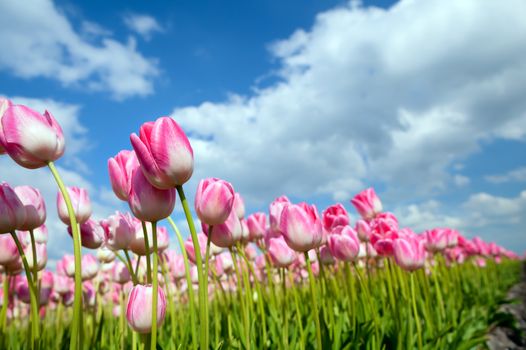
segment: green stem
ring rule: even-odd
[[[241,283],[242,278],[243,279],[239,270],[237,259],[232,248],[228,247],[231,255],[237,279],[238,286],[237,291],[240,301],[241,310],[243,317],[243,321],[245,333],[245,346],[248,350],[250,347],[250,331],[248,311],[248,305],[245,305],[245,300],[243,296],[242,289],[238,287]]]
[[[199,302],[200,324],[201,329],[207,329],[207,325],[208,321],[206,317],[206,306],[208,299],[205,293],[208,293],[204,289],[205,283],[204,278],[208,276],[203,276],[203,265],[199,243],[191,212],[182,186],[178,185],[176,188],[182,203],[184,212],[187,221],[194,246],[198,277],[199,287]],[[200,333],[200,344],[201,350],[208,350],[207,335],[203,332]]]
[[[18,239],[17,234],[13,231],[10,233],[14,240],[22,260],[27,279],[30,292],[31,316],[31,341],[33,350],[37,345],[37,343],[39,336],[38,332],[39,330],[38,323],[39,325],[39,319],[38,306],[36,296],[36,291],[31,274],[31,270],[27,261],[27,259],[22,246]]]
[[[146,253],[146,259],[147,271],[146,275],[147,279],[147,284],[152,284],[152,278],[150,256],[150,248],[146,224],[143,220],[142,224]]]
[[[80,325],[82,321],[82,287],[81,264],[81,238],[78,225],[75,214],[69,194],[53,162],[48,162],[48,166],[56,181],[67,207],[72,233],[74,250],[75,270],[74,278],[75,284],[74,295],[73,316],[72,329],[70,343],[70,350],[81,349],[82,328]]]
[[[3,298],[2,303],[3,301],[2,308],[0,314],[0,326],[1,334],[4,334],[4,332],[6,325],[7,308],[8,304],[8,300],[10,277],[8,274],[6,274],[3,283]]]
[[[422,337],[421,326],[417,308],[416,301],[415,290],[414,273],[411,273],[410,280],[411,278],[411,290],[412,298],[413,310],[417,329],[418,341],[418,350],[422,350],[423,346],[422,345]]]
[[[178,228],[173,220],[169,216],[167,219],[172,228],[175,232],[179,243],[184,262],[185,268],[186,280],[188,288],[187,287],[189,301],[190,315],[190,327],[192,335],[193,350],[198,348],[197,341],[197,330],[198,326],[196,321],[195,310],[195,303],[194,292],[192,286],[192,282],[190,272],[190,268],[187,254],[182,236]]]
[[[320,350],[322,349],[322,345],[321,330],[318,311],[317,296],[315,281],[314,277],[308,252],[304,252],[305,259],[307,267],[309,278],[310,289],[313,308],[313,312],[312,315],[315,321],[316,329],[317,349]]]
[[[152,227],[153,247],[153,272],[152,270],[153,278],[152,305],[152,315],[151,350],[156,350],[157,340],[157,315],[158,293],[158,255],[157,236],[157,232],[156,228],[157,224],[156,222],[151,222]]]
[[[208,299],[208,285],[209,267],[210,245],[211,244],[210,237],[212,235],[208,235],[207,240],[206,252],[205,257],[205,268],[204,279],[205,285],[204,283],[204,288],[206,295],[207,301]],[[206,325],[205,331],[207,339],[206,340],[206,344],[209,344],[209,322],[206,322],[205,327]],[[208,302],[204,304],[206,309],[205,312],[207,321],[209,318]],[[212,232],[213,226],[210,226],[209,230]]]
[[[131,259],[129,253],[127,249],[124,249],[124,253],[127,261],[127,266],[129,271],[134,285],[136,285],[138,284],[138,280],[133,268]]]

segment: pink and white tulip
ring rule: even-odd
[[[24,207],[26,214],[26,218],[23,225],[18,229],[25,230],[32,230],[37,228],[44,224],[46,217],[46,208],[45,203],[41,194],[39,190],[35,188],[28,186],[19,186],[14,188],[14,190]]]
[[[195,198],[195,208],[197,215],[202,222],[209,225],[216,225],[224,223],[233,209],[235,193],[231,184],[223,180],[215,178],[209,178],[200,181],[197,190]]]
[[[322,214],[322,220],[324,229],[330,232],[334,228],[338,226],[344,226],[349,225],[349,216],[346,210],[342,204],[339,203],[332,205],[325,209]]]
[[[134,151],[126,150],[122,150],[115,157],[108,159],[108,166],[110,181],[114,192],[117,197],[126,202],[128,199],[131,187],[132,172],[140,166]]]
[[[323,236],[322,225],[316,207],[305,203],[298,204],[300,205],[289,204],[283,209],[280,220],[280,229],[287,244],[293,249],[300,252],[304,252],[316,248],[321,244]]]
[[[92,213],[92,208],[90,199],[87,190],[82,188],[76,187],[67,187],[68,194],[69,194],[75,215],[76,218],[79,224],[85,223],[90,217]],[[68,212],[67,207],[61,192],[59,191],[57,195],[57,208],[59,217],[64,224],[69,225],[70,221]]]
[[[10,185],[3,181],[0,185],[0,233],[8,233],[20,228],[23,227],[26,219],[26,209],[14,190]]]
[[[292,249],[288,245],[285,241],[283,237],[279,237],[275,238],[270,238],[268,244],[268,253],[273,264],[277,267],[287,267],[293,263],[297,258],[297,253]]]
[[[402,238],[393,239],[393,248],[394,258],[397,264],[402,268],[408,271],[413,271],[424,267],[426,254],[425,245],[425,241],[416,235],[407,235]]]
[[[116,212],[115,214],[102,221],[101,224],[104,229],[105,238],[105,242],[108,247],[114,250],[118,250],[127,249],[129,245],[134,237],[136,230],[136,224],[129,213],[124,213]]]
[[[152,301],[153,289],[151,285],[137,285],[132,288],[128,297],[126,312],[126,316],[128,323],[133,330],[139,333],[143,334],[151,332],[152,324]],[[166,305],[166,299],[165,294],[162,288],[158,288],[157,320],[157,325],[160,326],[165,319]]]
[[[382,204],[379,198],[376,194],[373,188],[369,188],[357,194],[351,201],[351,202],[355,207],[358,212],[364,219],[369,220],[373,218],[382,211]]]
[[[247,217],[246,221],[249,232],[249,240],[256,241],[264,238],[267,227],[267,217],[265,213],[261,212],[257,212],[252,214]]]
[[[100,247],[104,241],[104,229],[96,220],[88,219],[87,221],[79,225],[80,229],[81,241],[83,247],[90,249],[96,249]],[[71,226],[68,226],[67,230],[71,237],[72,233]]]
[[[219,247],[226,248],[231,247],[237,242],[241,240],[243,235],[243,229],[241,223],[236,214],[234,210],[232,210],[226,221],[223,223],[218,225],[210,226],[203,224],[205,234],[208,234],[212,243],[213,243]],[[212,230],[209,229],[212,227]]]
[[[269,232],[271,237],[276,237],[281,235],[281,227],[280,223],[281,219],[281,215],[284,208],[286,206],[290,203],[289,199],[285,196],[280,196],[273,201],[269,206],[269,214],[270,228]]]
[[[355,230],[351,227],[347,225],[348,226],[339,226],[333,229],[330,234],[328,238],[328,246],[332,255],[338,260],[347,261],[354,261],[358,256],[360,249],[360,241]]]

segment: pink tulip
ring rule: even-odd
[[[185,241],[184,246],[188,256],[188,259],[194,263],[196,263],[196,254],[194,245],[191,237],[187,237],[189,238]],[[198,233],[197,236],[198,241],[200,249],[200,253],[203,260],[204,260],[206,252],[207,241],[208,239],[206,235],[202,233]]]
[[[248,244],[247,244],[244,250],[245,250],[245,254],[248,260],[252,261],[255,260],[258,254],[257,255],[257,250],[255,245],[251,243],[250,243]]]
[[[97,259],[102,263],[109,263],[115,260],[116,256],[114,252],[110,249],[103,245],[97,251]]]
[[[356,223],[355,229],[358,235],[359,239],[363,242],[369,242],[370,240],[371,233],[371,229],[368,223],[364,220],[360,219]]]
[[[264,238],[267,226],[267,217],[265,213],[262,212],[259,212],[249,215],[246,221],[249,232],[249,237],[251,241],[256,241]]]
[[[133,173],[130,193],[128,203],[131,210],[135,216],[141,221],[156,222],[169,216],[174,209],[176,197],[174,189],[159,189],[152,186],[148,181],[140,169],[136,169]]]
[[[329,236],[328,241],[328,246],[332,255],[338,260],[347,261],[354,261],[357,257],[359,253],[360,249],[360,241],[355,230],[351,227],[347,225],[348,226],[339,226],[332,230]]]
[[[200,181],[197,190],[195,197],[195,208],[197,215],[202,222],[211,225],[217,225],[225,222],[233,208],[234,203],[235,193],[231,184],[223,180],[215,178],[209,178]]]
[[[39,227],[35,228],[33,231],[34,238],[37,243],[47,243],[48,241],[48,232],[47,228],[45,224],[44,224]]]
[[[85,223],[90,217],[92,212],[91,202],[87,190],[82,188],[74,187],[66,187],[71,200],[75,216],[79,224]],[[57,208],[59,217],[64,224],[69,225],[70,221],[68,212],[67,207],[61,192],[58,192],[57,197]]]
[[[459,233],[458,231],[452,229],[448,229],[447,236],[447,247],[449,248],[453,248],[457,246],[458,245],[458,241]]]
[[[0,265],[6,265],[15,261],[19,259],[20,256],[16,244],[11,235],[5,234],[0,234]]]
[[[304,252],[317,247],[322,243],[322,225],[316,208],[313,204],[312,206],[305,203],[302,203],[298,205],[289,204],[283,209],[280,220],[280,229],[287,244],[293,249],[300,252]]]
[[[96,220],[88,219],[85,223],[80,224],[80,228],[81,242],[83,247],[90,249],[96,249],[100,247],[104,241],[104,229]],[[72,233],[71,226],[68,226],[67,230],[71,237]]]
[[[175,121],[169,117],[162,117],[153,122],[148,122],[143,124],[140,129],[140,135],[132,134],[130,139],[144,174],[151,184],[160,189],[170,189],[187,182],[190,178],[193,172],[193,150],[185,133]]]
[[[117,283],[122,284],[127,283],[131,278],[130,272],[125,264],[119,261],[115,261],[113,265],[112,272],[112,280]]]
[[[222,253],[216,257],[215,262],[216,273],[218,276],[222,276],[224,274],[232,274],[234,271],[234,265],[231,254],[229,253]]]
[[[28,283],[26,276],[25,276],[20,275],[15,277],[14,284],[14,290],[20,301],[21,301],[26,304],[30,304],[30,291]]]
[[[82,256],[81,267],[82,265],[82,279],[83,281],[92,279],[96,276],[99,270],[99,266],[97,261],[95,257],[90,254],[86,254]]]
[[[319,252],[320,258],[320,262],[324,265],[330,265],[334,264],[336,260],[335,259],[331,252],[329,247],[327,245],[323,245],[325,246],[320,247]]]
[[[281,219],[281,215],[284,208],[286,206],[290,203],[289,199],[285,196],[280,196],[273,201],[269,206],[270,233],[270,237],[276,237],[281,235],[281,228],[280,223]]]
[[[347,212],[343,205],[339,203],[330,206],[322,212],[322,217],[323,225],[325,229],[329,232],[334,228],[338,226],[344,226],[349,225],[349,217]]]
[[[447,247],[449,230],[450,229],[436,228],[431,230],[427,230],[424,232],[426,241],[426,249],[431,252],[438,252],[443,250]]]
[[[169,268],[172,276],[177,280],[181,279],[185,277],[185,270],[184,259],[182,255],[175,254],[175,252],[172,254],[170,254],[169,264]]]
[[[65,148],[64,136],[60,126],[49,112],[45,111],[43,115],[27,107],[19,105],[14,105],[6,109],[1,119],[0,142],[5,150],[13,160],[23,167],[33,169],[47,166],[48,162],[57,160],[63,155]]]
[[[101,225],[104,227],[105,241],[106,245],[113,250],[118,250],[127,249],[129,245],[134,237],[136,229],[136,225],[129,213],[124,213],[116,212],[115,214],[110,216],[105,220],[101,221]]]
[[[132,172],[140,166],[134,151],[122,150],[115,157],[108,160],[108,166],[110,181],[114,192],[117,197],[123,201],[127,201],[131,187]]]
[[[168,231],[166,227],[157,227],[157,239],[158,251],[159,253],[163,253],[169,246],[169,236]]]
[[[1,120],[3,116],[5,111],[10,107],[12,106],[12,102],[9,100],[5,98],[0,96],[0,154],[5,154],[6,152],[3,145],[4,145],[5,140],[3,140],[3,135],[2,124]]]
[[[210,237],[211,242],[218,246],[223,248],[227,248],[233,246],[236,242],[240,241],[243,235],[243,229],[241,223],[236,214],[233,209],[225,222],[221,224],[212,226],[212,232],[208,232],[209,228],[207,225],[203,224],[204,228],[204,232]]]
[[[245,208],[244,201],[240,194],[239,193],[235,193],[235,196],[233,206],[233,210],[235,210],[237,216],[240,220],[244,218],[245,214]]]
[[[408,271],[413,271],[418,269],[424,267],[426,254],[425,247],[425,243],[423,239],[419,239],[417,235],[408,235],[403,238],[394,239],[393,246],[394,257],[397,264],[402,268]]]
[[[44,305],[48,304],[51,295],[53,291],[54,283],[54,276],[52,272],[48,271],[43,271],[41,275],[40,282],[40,286],[39,301],[40,305]]]
[[[33,269],[35,264],[35,260],[36,260],[37,269],[39,271],[44,269],[47,263],[48,258],[47,253],[47,249],[46,244],[40,243],[36,243],[36,259],[33,256],[33,252],[31,246],[27,246],[24,250],[29,267]]]
[[[24,207],[26,214],[26,218],[24,224],[18,229],[25,230],[32,230],[44,224],[46,217],[46,210],[45,203],[41,194],[39,190],[29,186],[19,186],[14,188],[14,190]]]
[[[20,228],[23,227],[26,219],[26,211],[24,205],[18,197],[15,191],[5,182],[0,183],[0,233],[8,233]]]
[[[368,188],[355,196],[351,201],[351,202],[355,207],[358,212],[364,219],[369,220],[373,218],[382,211],[382,204],[379,198],[376,194],[373,188]]]
[[[380,256],[391,256],[393,253],[393,240],[398,238],[398,222],[393,215],[386,216],[378,215],[378,217],[370,221],[371,232],[370,241],[374,248]]]
[[[479,237],[474,237],[472,240],[476,248],[477,254],[481,256],[489,256],[490,254],[489,248],[488,244]]]
[[[126,317],[129,325],[135,331],[142,334],[151,332],[152,322],[152,299],[153,289],[151,285],[135,285],[132,289],[128,297],[126,313]],[[166,309],[166,298],[163,289],[159,287],[158,292],[157,317],[157,325],[160,326],[164,320]]]
[[[273,264],[277,267],[286,267],[290,265],[295,261],[297,257],[297,253],[288,246],[283,237],[276,238],[270,238],[268,245],[268,252],[271,260]]]

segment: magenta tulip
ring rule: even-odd
[[[373,188],[368,188],[355,196],[351,201],[351,202],[355,207],[358,212],[364,219],[369,220],[373,218],[382,211],[382,204],[379,198],[376,194]]]
[[[151,184],[160,189],[169,189],[185,183],[189,180],[193,172],[193,150],[185,133],[175,121],[169,117],[162,117],[153,122],[147,122],[141,126],[139,136],[133,133],[130,137],[131,142],[144,174]]]
[[[393,244],[393,251],[395,260],[398,265],[402,268],[408,271],[413,271],[418,269],[424,267],[426,254],[425,247],[425,242],[416,235],[411,236],[407,234],[404,238],[400,238],[394,239]]]
[[[152,324],[152,299],[153,289],[151,285],[137,285],[132,288],[129,295],[127,303],[126,316],[128,323],[133,330],[142,334],[151,332]],[[163,289],[159,287],[158,292],[157,317],[157,325],[160,326],[164,320],[166,309],[166,298]]]
[[[209,178],[200,181],[197,190],[195,198],[195,208],[197,215],[202,222],[209,225],[217,225],[225,222],[233,208],[234,203],[235,193],[231,184],[223,180],[215,178]]]
[[[356,232],[352,227],[348,226],[339,226],[332,230],[329,236],[328,241],[328,246],[332,255],[338,260],[347,261],[354,261],[358,256],[360,249],[360,241]]]
[[[349,225],[350,219],[349,221],[349,216],[346,210],[342,204],[338,203],[328,207],[328,208],[323,211],[322,216],[323,227],[329,232],[334,228],[338,226],[342,226]]]
[[[280,229],[287,244],[293,249],[299,252],[304,252],[318,247],[321,244],[323,236],[322,225],[316,207],[305,203],[298,204],[300,205],[289,204],[283,209],[280,220]]]
[[[438,252],[443,250],[447,247],[448,239],[449,229],[440,228],[436,228],[431,230],[427,230],[424,232],[426,241],[425,243],[427,251],[434,252]]]
[[[63,155],[65,148],[64,136],[61,127],[49,112],[45,111],[43,115],[27,107],[19,105],[13,105],[6,109],[1,119],[2,128],[1,131],[0,142],[5,150],[14,161],[23,167],[33,169],[47,166],[48,162],[54,161]]]
[[[46,208],[45,203],[41,194],[39,190],[29,186],[19,186],[14,188],[14,190],[24,207],[26,214],[26,218],[23,225],[18,229],[25,230],[32,230],[37,228],[44,224],[46,217]]]
[[[117,197],[123,201],[127,201],[131,187],[132,172],[140,166],[134,151],[126,150],[121,150],[115,157],[108,160],[108,166],[110,181],[114,192]]]
[[[176,197],[174,188],[166,189],[160,189],[153,186],[148,181],[140,169],[136,169],[133,174],[130,193],[128,203],[131,210],[135,216],[141,221],[156,222],[169,216],[174,209]]]
[[[26,209],[14,190],[5,182],[0,183],[0,233],[8,233],[20,228],[23,227],[26,219]]]
[[[69,194],[75,215],[76,218],[79,224],[85,223],[90,217],[92,212],[91,202],[87,190],[82,188],[74,187],[67,187],[68,194]],[[58,192],[57,197],[57,208],[59,217],[64,224],[69,225],[70,221],[68,212],[67,207],[61,192]]]
[[[80,224],[80,228],[81,242],[83,247],[90,249],[96,249],[100,247],[104,241],[104,229],[96,220],[88,219],[85,223]],[[72,233],[71,226],[68,226],[67,230],[71,237]]]

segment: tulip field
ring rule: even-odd
[[[88,191],[64,182],[55,164],[65,152],[66,144],[62,129],[49,111],[39,112],[0,97],[0,154],[13,159],[12,166],[33,169],[48,167],[57,185],[56,213],[71,238],[72,255],[63,255],[52,271],[47,265],[47,245],[55,233],[45,224],[56,212],[47,208],[40,191],[30,185],[14,187],[4,181],[0,185],[0,267],[1,274],[0,349],[419,349],[484,349],[489,329],[503,320],[497,309],[506,301],[506,292],[520,280],[521,259],[509,249],[448,227],[433,227],[418,233],[402,225],[403,219],[385,209],[373,188],[364,189],[344,204],[337,203],[322,209],[307,203],[293,203],[284,195],[269,203],[267,212],[246,213],[243,198],[228,181],[216,178],[199,179],[194,198],[187,198],[185,191],[194,169],[194,153],[188,138],[176,120],[165,116],[139,126],[139,133],[130,135],[130,150],[123,150],[108,160],[108,176],[116,197],[129,205],[129,212],[117,212],[105,218],[94,219]],[[184,214],[187,224],[177,226],[172,218],[177,205]],[[351,221],[349,212],[360,219]]]

